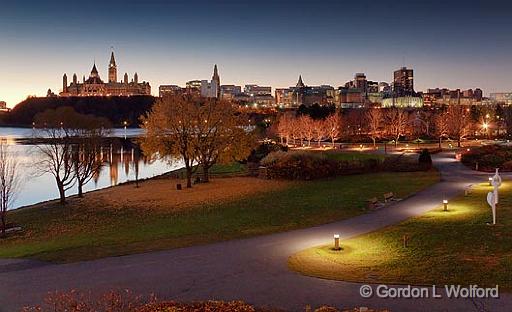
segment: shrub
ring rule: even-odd
[[[402,154],[397,156],[391,156],[386,158],[383,163],[382,166],[385,171],[398,172],[411,172],[422,171],[430,169],[430,166],[427,168],[419,162],[419,157],[415,155],[406,155]]]
[[[432,166],[432,160],[431,155],[428,149],[423,149],[419,156],[418,161],[421,168],[422,166],[426,170],[430,169]]]
[[[271,153],[261,161],[261,165],[267,167],[267,177],[271,178],[301,180],[307,180],[331,177],[339,175],[358,174],[368,172],[374,172],[380,169],[380,161],[377,159],[353,160],[339,160],[328,158],[321,154],[309,152],[302,152],[300,151],[286,152],[279,151]]]
[[[265,142],[265,143],[260,144],[257,148],[252,151],[247,160],[249,162],[253,162],[257,163],[259,162],[269,154],[273,152],[281,151],[285,152],[288,151],[288,147],[278,144],[269,142]]]
[[[480,170],[488,171],[492,171],[496,168],[500,168],[504,170],[512,170],[511,164],[504,165],[508,162],[512,161],[512,147],[507,146],[493,145],[488,145],[477,148],[472,149],[466,152],[461,155],[461,162],[467,166],[468,166],[474,169],[477,163]]]
[[[271,153],[262,160],[262,164],[268,168],[268,177],[271,178],[283,179],[302,180],[308,180],[335,176],[338,170],[338,164],[336,160],[328,159],[318,154],[305,152],[284,152],[280,151]]]

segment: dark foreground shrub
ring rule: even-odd
[[[508,146],[494,145],[489,145],[471,149],[461,155],[461,162],[467,166],[471,168],[475,168],[477,163],[480,170],[488,171],[492,171],[496,168],[498,168],[509,171],[510,165],[506,163],[512,161],[512,147]]]
[[[252,151],[247,160],[249,162],[258,163],[269,154],[272,152],[283,151],[285,152],[288,151],[288,147],[283,145],[270,142],[266,142],[261,144],[256,148]]]
[[[338,162],[334,160],[326,158],[319,154],[304,152],[273,152],[262,160],[262,165],[267,167],[267,176],[272,179],[308,180],[336,176],[338,169]]]
[[[143,296],[136,296],[130,290],[118,291],[111,291],[97,298],[88,294],[74,290],[67,292],[54,292],[50,293],[46,296],[43,304],[31,307],[26,307],[21,310],[23,312],[197,312],[201,311],[208,312],[277,312],[282,310],[267,308],[258,308],[241,301],[204,301],[188,303],[184,303],[172,301],[163,301],[156,299],[153,295],[146,298]],[[338,310],[337,308],[327,306],[323,306],[313,309],[309,306],[305,306],[305,311],[310,312],[345,312],[360,311],[360,308]],[[387,310],[378,310],[366,309],[367,312],[390,312]]]
[[[421,168],[422,166],[426,170],[430,169],[432,166],[432,160],[431,155],[428,149],[423,149],[419,156],[418,161]]]
[[[419,156],[415,154],[409,155],[401,154],[403,155],[396,155],[387,157],[382,164],[383,170],[387,171],[396,172],[412,172],[429,170],[431,167],[431,163],[428,167],[423,164],[419,162]]]
[[[267,168],[267,177],[275,179],[307,180],[332,177],[340,175],[358,174],[363,173],[379,171],[381,162],[377,159],[351,160],[339,160],[328,158],[321,154],[317,153],[297,151],[289,152],[278,151],[271,153],[262,160],[261,164]]]

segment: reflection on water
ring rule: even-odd
[[[117,129],[113,134],[122,136],[109,145],[101,147],[100,156],[104,164],[102,168],[84,188],[85,192],[116,185],[131,180],[149,178],[166,172],[182,166],[178,163],[170,167],[166,162],[158,160],[151,161],[141,153],[138,147],[131,139],[142,133],[140,129],[127,130],[127,139],[124,139],[124,129]],[[37,175],[34,169],[34,163],[40,159],[37,146],[23,143],[23,139],[30,138],[32,134],[32,129],[6,128],[0,128],[0,137],[7,138],[13,153],[21,165],[23,176],[23,183],[22,188],[14,203],[14,207],[19,207],[47,200],[58,198],[58,191],[53,176],[48,173]],[[76,185],[67,191],[67,195],[77,194],[77,189]]]

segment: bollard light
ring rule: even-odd
[[[340,239],[340,235],[338,234],[334,234],[334,250],[338,250],[342,249],[340,247],[340,242],[339,244]]]
[[[489,177],[488,180],[489,182],[489,186],[492,186],[492,177]]]
[[[448,200],[446,199],[443,200],[444,211],[448,211]]]

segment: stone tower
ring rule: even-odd
[[[66,93],[67,93],[67,87],[68,89],[67,80],[67,76],[65,73],[63,76],[63,92]]]
[[[216,97],[219,98],[220,98],[220,77],[218,73],[217,65],[215,63],[214,68],[212,79],[212,81],[215,81],[217,85],[217,92]]]
[[[108,79],[109,83],[117,82],[117,68],[114,55],[114,52],[112,51],[109,65],[108,74]]]

